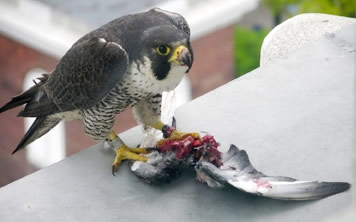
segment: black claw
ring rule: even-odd
[[[115,168],[115,167],[116,166],[112,165],[112,175],[115,176],[115,170],[116,172]]]
[[[152,151],[156,151],[160,152],[162,150],[160,148],[156,147],[148,147],[147,146],[146,151],[151,152]]]
[[[176,128],[176,120],[174,116],[172,118],[172,122],[171,126],[175,128]]]

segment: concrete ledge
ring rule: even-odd
[[[355,25],[345,27],[331,35],[325,35],[295,51],[282,57],[191,102],[177,110],[176,115],[179,130],[188,131],[207,131],[221,141],[223,146],[233,143],[247,151],[254,166],[269,175],[282,175],[308,180],[339,181],[351,182],[353,177],[352,168],[352,151],[353,147],[355,111],[353,103],[354,93],[354,66],[356,50],[355,41]],[[352,199],[351,192],[347,192],[317,201],[300,202],[278,201],[249,195],[235,190],[214,190],[195,181],[191,171],[169,184],[158,186],[147,185],[139,180],[130,173],[126,164],[122,165],[116,177],[111,176],[110,169],[114,154],[103,150],[100,144],[6,186],[0,189],[0,217],[2,221],[118,221],[285,221],[322,221],[351,206]],[[121,137],[131,146],[139,143],[142,136],[138,127],[124,133]]]

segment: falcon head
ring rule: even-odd
[[[158,80],[162,80],[168,77],[170,74],[182,72],[183,73],[187,73],[190,69],[192,65],[193,61],[193,55],[191,47],[190,42],[189,36],[183,31],[169,26],[165,27],[157,27],[146,31],[145,34],[147,35],[146,42],[147,40],[148,49],[145,53],[152,63],[151,68],[155,76]]]
[[[188,72],[192,66],[193,60],[193,52],[191,46],[189,33],[174,26],[170,25],[160,25],[151,27],[143,31],[141,36],[138,36],[136,43],[138,45],[132,46],[132,47],[137,57],[133,59],[134,63],[138,64],[138,68],[140,72],[150,76],[152,80],[159,85],[165,90],[172,90],[180,81],[183,78],[184,74]]]

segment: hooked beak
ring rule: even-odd
[[[184,66],[188,66],[188,68],[187,72],[189,71],[192,66],[192,64],[193,60],[192,55],[188,48],[184,45],[181,45],[174,49],[174,50],[171,56],[168,61],[169,62],[173,62],[180,65]]]

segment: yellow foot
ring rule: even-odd
[[[147,153],[147,150],[144,148],[132,148],[125,146],[127,145],[122,145],[121,147],[116,150],[116,156],[112,166],[112,174],[115,175],[115,173],[118,169],[118,167],[122,160],[128,160],[126,159],[140,161],[145,162],[147,161],[147,157],[145,157],[138,154],[143,154]]]
[[[179,140],[186,136],[190,135],[191,136],[195,139],[200,139],[200,134],[195,132],[190,133],[186,133],[175,130],[174,130],[169,137],[170,138],[163,139],[157,142],[158,147],[159,146],[166,142],[166,141]]]

